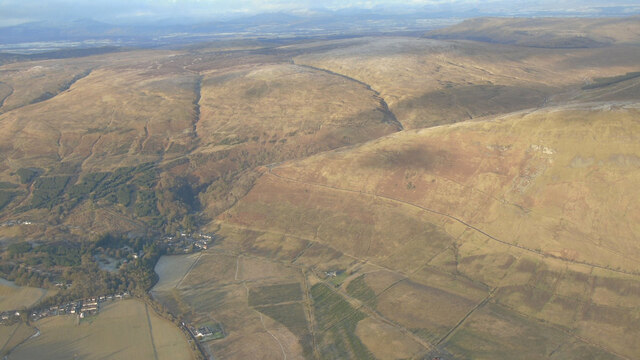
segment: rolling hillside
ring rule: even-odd
[[[188,212],[200,208],[199,192],[206,209],[224,209],[242,193],[243,184],[235,196],[228,191],[239,177],[251,178],[251,169],[256,166],[304,156],[372,139],[398,130],[399,126],[374,92],[357,83],[349,82],[338,76],[286,63],[271,63],[269,57],[256,56],[253,63],[239,64],[231,59],[218,60],[218,56],[136,51],[111,57],[90,58],[82,76],[77,75],[77,60],[57,60],[7,65],[3,82],[15,90],[6,97],[0,118],[2,158],[0,177],[8,186],[3,217],[10,219],[16,215],[40,223],[49,218],[49,225],[65,224],[101,232],[111,229],[137,230],[149,223],[179,221]],[[140,203],[142,191],[165,188],[165,204],[159,193],[146,203]],[[183,185],[190,190],[178,205],[171,204],[176,195],[171,191]],[[32,227],[24,231],[36,233],[32,237],[43,236],[42,228]],[[115,199],[118,189],[128,194],[123,201]],[[137,183],[134,178],[144,171],[148,179]],[[60,78],[59,68],[69,72],[67,78]],[[52,83],[38,81],[41,77],[49,79]],[[136,212],[136,206],[149,210]]]
[[[462,39],[540,48],[586,48],[607,46],[613,44],[629,44],[638,45],[640,31],[639,18],[635,16],[621,19],[603,18],[594,18],[590,19],[580,18],[484,18],[470,19],[454,26],[429,32],[425,36],[430,38],[443,39]]]
[[[440,357],[444,359],[634,359],[640,351],[640,243],[640,206],[637,202],[640,177],[640,52],[637,17],[614,19],[477,19],[422,36],[366,36],[342,39],[214,42],[170,50],[127,50],[84,57],[16,62],[0,66],[0,245],[4,251],[0,270],[20,272],[24,282],[94,265],[87,243],[102,238],[110,253],[122,252],[122,244],[146,234],[144,262],[159,251],[152,243],[159,237],[200,230],[216,234],[206,252],[160,259],[153,297],[179,319],[195,324],[222,323],[226,337],[201,343],[210,356],[228,359],[418,359]],[[25,357],[62,340],[52,333],[15,352]],[[94,346],[65,339],[59,357]],[[74,327],[56,319],[45,322],[48,329]],[[111,287],[126,287],[119,279],[102,274]],[[152,284],[154,259],[143,278]],[[99,330],[109,333],[108,320]]]
[[[634,200],[638,173],[638,103],[551,108],[451,126],[399,133],[366,144],[266,169],[249,194],[219,219],[220,226],[251,230],[261,234],[277,234],[306,241],[309,249],[331,249],[332,258],[344,259],[341,265],[325,262],[303,250],[293,258],[292,264],[327,281],[326,271],[339,269],[349,275],[334,292],[360,300],[357,304],[372,312],[372,317],[388,321],[400,332],[412,334],[427,343],[424,352],[435,346],[462,358],[516,357],[524,351],[534,359],[552,353],[555,347],[563,351],[556,358],[582,358],[581,352],[565,349],[570,342],[581,348],[631,359],[639,350],[631,339],[637,336],[639,319],[633,309],[639,305],[640,276],[638,239],[640,210]],[[269,242],[244,240],[239,243],[244,252],[263,253]],[[264,255],[270,259],[285,255],[277,247]],[[536,340],[524,343],[514,336],[521,332]]]
[[[396,117],[407,130],[453,123],[488,116],[544,106],[556,95],[578,91],[596,78],[621,75],[638,70],[636,59],[640,57],[637,46],[617,45],[604,48],[586,49],[545,49],[474,42],[463,40],[445,41],[428,39],[367,38],[344,42],[342,47],[326,51],[300,55],[294,58],[295,63],[314,67],[344,75],[367,84],[373,89],[378,91]]]

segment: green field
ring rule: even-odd
[[[344,358],[361,359],[374,359],[371,353],[356,335],[355,333],[358,322],[366,318],[366,315],[353,307],[339,295],[335,293],[327,286],[323,284],[316,284],[311,289],[311,295],[313,299],[314,312],[318,327],[317,335],[320,339],[320,351],[322,358],[329,359],[340,359]]]
[[[362,301],[364,303],[371,306],[375,307],[376,301],[376,295],[374,291],[366,284],[365,279],[365,275],[361,275],[351,281],[350,281],[346,288],[347,293],[351,296]]]
[[[299,283],[293,283],[289,284],[282,284],[258,287],[250,289],[249,294],[249,306],[258,306],[263,305],[276,304],[285,302],[300,301],[302,300],[302,292]]]

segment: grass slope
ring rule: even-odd
[[[329,246],[337,252],[395,273],[396,281],[383,277],[381,270],[358,277],[365,269],[353,268],[353,280],[347,281],[346,292],[377,313],[428,343],[459,355],[472,358],[527,353],[536,359],[563,345],[556,340],[579,341],[582,351],[604,352],[612,356],[631,356],[639,350],[630,339],[638,334],[636,306],[640,305],[639,249],[635,241],[639,230],[635,226],[640,210],[632,200],[637,179],[638,107],[634,104],[607,106],[589,104],[518,113],[486,121],[399,133],[343,151],[332,152],[281,165],[265,172],[247,196],[220,218],[219,222],[308,239],[316,246]],[[548,331],[557,335],[523,343],[520,336],[499,340],[491,336],[476,341],[485,353],[473,352],[472,338],[487,331],[471,327],[475,318],[484,313],[495,323],[506,317],[533,334]],[[493,347],[479,343],[491,341]]]

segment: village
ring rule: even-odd
[[[167,254],[177,254],[190,253],[205,250],[209,247],[210,243],[215,239],[215,235],[211,233],[204,233],[200,232],[194,234],[182,231],[175,236],[168,235],[163,238],[162,241],[166,248]]]
[[[131,298],[132,296],[130,292],[126,291],[125,292],[101,296],[85,298],[85,299],[68,302],[58,305],[31,310],[27,315],[27,310],[17,310],[5,311],[0,313],[0,326],[9,326],[28,319],[31,323],[42,319],[55,316],[75,316],[77,321],[98,315],[102,306],[111,302]],[[198,326],[180,321],[181,327],[187,331],[189,336],[196,341],[202,342],[221,339],[227,335],[224,330],[221,323],[211,324],[210,323]]]
[[[81,255],[89,255],[100,270],[119,276],[124,276],[135,269],[155,263],[154,259],[161,254],[189,254],[207,250],[216,238],[216,234],[197,231],[190,232],[182,230],[159,238],[150,238],[134,237],[129,235],[108,237],[101,239],[83,253],[76,247],[66,247],[59,243],[52,244],[28,243],[22,247],[8,249],[23,261],[25,256],[52,259],[51,263],[73,266],[79,266]],[[46,305],[28,309],[23,308],[0,312],[0,325],[9,327],[19,323],[36,326],[39,320],[66,316],[73,319],[77,325],[87,321],[91,322],[103,312],[105,307],[109,308],[111,302],[133,297],[132,292],[117,290],[109,295],[108,291],[93,295],[90,290],[74,300],[73,297]],[[187,337],[194,342],[200,351],[204,353],[199,343],[225,338],[226,334],[221,323],[193,323],[179,319],[175,319]],[[48,279],[49,286],[64,290],[72,288],[74,280],[62,276],[57,272],[53,273],[36,261],[31,264],[25,264],[20,267],[21,271]]]
[[[51,306],[47,308],[43,308],[32,310],[28,317],[30,321],[36,321],[51,316],[74,315],[81,319],[93,315],[99,314],[100,307],[103,303],[112,301],[125,299],[132,296],[128,291],[120,293],[83,299],[69,302],[55,306]],[[10,325],[15,323],[24,319],[24,310],[13,310],[0,313],[0,325]]]
[[[214,234],[198,232],[198,233],[179,232],[175,235],[167,235],[163,237],[160,243],[167,254],[185,254],[202,251],[207,249],[215,238]],[[145,253],[142,249],[137,251],[127,244],[118,248],[105,248],[99,247],[95,250],[93,255],[94,259],[98,264],[101,270],[116,272],[131,262],[144,257]]]
[[[131,297],[131,293],[127,291],[108,295],[90,297],[61,304],[32,310],[27,314],[25,309],[0,312],[0,325],[11,325],[21,321],[35,321],[52,316],[73,315],[80,319],[97,315],[104,303]],[[184,254],[202,251],[207,249],[215,238],[214,234],[201,232],[191,233],[182,231],[174,235],[167,235],[162,238],[161,243],[167,254]],[[94,250],[93,257],[101,269],[112,272],[116,272],[131,262],[141,258],[146,254],[142,250],[136,251],[130,246],[126,245],[117,248],[105,248],[99,247]],[[187,330],[193,338],[202,341],[218,339],[225,336],[224,331],[220,325],[205,325],[197,327],[190,324],[182,323],[183,327]],[[55,286],[61,288],[68,288],[72,284],[67,282],[56,282]],[[28,266],[32,270],[38,272],[41,270]]]

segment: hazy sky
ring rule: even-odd
[[[73,18],[90,18],[115,21],[128,21],[136,19],[149,19],[167,17],[217,17],[238,14],[247,14],[280,11],[304,11],[316,8],[323,8],[334,9],[351,7],[368,8],[387,5],[420,5],[447,2],[470,2],[466,0],[325,0],[321,1],[303,0],[0,0],[0,22],[7,23],[12,22],[16,23],[31,20]]]
[[[519,7],[523,6],[536,7],[552,6],[557,8],[564,6],[571,8],[595,4],[608,5],[613,3],[631,5],[638,0],[617,0],[613,1],[595,0],[490,0],[479,1],[475,0],[307,0],[0,0],[0,27],[29,21],[44,20],[61,21],[82,18],[91,18],[109,22],[124,22],[152,20],[164,18],[213,18],[232,15],[282,11],[307,11],[319,8],[335,9],[346,8],[372,8],[388,6],[420,6],[434,4],[455,5],[491,6],[491,3],[499,3],[503,6]]]

